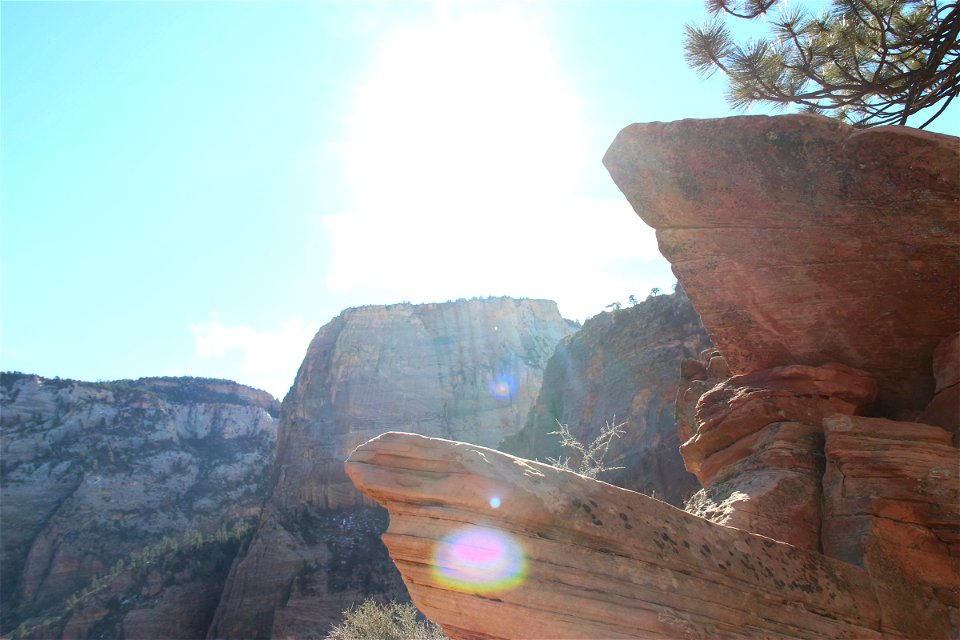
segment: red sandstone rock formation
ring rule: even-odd
[[[956,138],[891,127],[856,132],[833,121],[808,115],[634,125],[622,131],[605,157],[605,164],[640,216],[657,229],[660,246],[701,315],[704,325],[733,371],[750,373],[729,378],[708,374],[706,362],[686,363],[677,403],[685,463],[705,484],[687,508],[711,520],[761,533],[866,567],[876,585],[881,608],[904,628],[910,616],[959,628],[960,584],[956,442],[960,356],[956,331],[960,322],[960,147]],[[899,604],[904,597],[918,598],[919,609],[904,614]],[[856,414],[919,419],[930,425],[862,417]]]
[[[888,417],[914,419],[933,397],[934,382],[930,374],[931,354],[941,339],[960,330],[960,145],[956,138],[898,126],[856,130],[834,120],[809,114],[772,117],[757,116],[630,125],[620,132],[603,159],[612,177],[643,220],[656,229],[660,248],[699,313],[707,331],[735,374],[791,364],[820,365],[835,361],[876,375],[880,389],[877,412]]]
[[[823,552],[827,555],[864,566],[886,588],[878,591],[882,604],[894,612],[905,591],[928,600],[936,599],[951,607],[960,606],[960,478],[958,474],[959,452],[951,442],[951,434],[940,427],[880,419],[836,415],[824,420],[826,473],[823,479]]]
[[[390,526],[383,538],[416,606],[454,638],[740,638],[744,637],[849,638],[949,637],[949,627],[942,606],[932,612],[922,596],[899,591],[895,608],[878,597],[876,590],[886,588],[862,568],[755,534],[714,524],[638,493],[480,447],[410,434],[387,433],[357,448],[345,466],[356,486],[390,510]]]

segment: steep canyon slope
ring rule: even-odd
[[[545,368],[543,386],[522,430],[514,436],[507,438],[498,449],[525,458],[535,459],[560,458],[571,453],[562,449],[557,435],[558,422],[568,426],[576,439],[584,443],[592,442],[608,422],[623,423],[624,435],[613,440],[606,456],[606,465],[624,467],[603,474],[602,479],[615,485],[653,495],[678,507],[699,487],[696,478],[684,470],[674,412],[681,362],[698,356],[710,343],[695,311],[683,291],[679,290],[674,294],[652,296],[634,306],[600,314],[587,320],[579,331],[561,341]]]
[[[357,491],[343,472],[343,462],[355,446],[385,431],[396,429],[469,441],[492,447],[521,428],[539,391],[544,368],[557,343],[575,330],[550,301],[495,298],[422,305],[400,304],[349,309],[320,329],[309,347],[294,384],[283,403],[271,491],[255,537],[231,572],[209,637],[300,637],[323,634],[349,604],[374,594],[405,598],[403,586],[378,537],[386,527],[386,514]]]
[[[26,637],[75,637],[93,633],[107,637],[194,637],[204,635],[236,548],[263,501],[275,441],[279,403],[267,393],[226,381],[189,378],[151,378],[101,383],[88,383],[5,372],[0,379],[2,446],[0,470],[2,537],[2,617],[4,634],[18,628]]]

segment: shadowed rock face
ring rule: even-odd
[[[604,638],[751,637],[846,638],[949,637],[948,620],[906,592],[893,610],[878,600],[876,582],[861,568],[758,535],[712,523],[645,496],[536,463],[472,445],[402,433],[387,433],[357,448],[345,465],[356,486],[390,510],[390,526],[383,538],[416,606],[454,638]]]
[[[505,441],[499,448],[509,453],[532,459],[563,458],[571,453],[560,447],[557,422],[567,425],[575,438],[584,443],[593,442],[607,422],[624,423],[624,435],[612,441],[606,460],[607,465],[624,467],[604,474],[601,479],[620,486],[655,496],[677,506],[699,486],[696,479],[684,470],[680,455],[674,410],[681,361],[698,355],[710,343],[695,311],[682,291],[669,295],[653,296],[635,306],[601,314],[589,319],[580,330],[562,341],[546,365],[543,386],[522,430]]]
[[[896,126],[857,130],[821,116],[792,115],[775,117],[757,116],[630,125],[621,131],[606,154],[604,164],[639,216],[656,230],[659,244],[713,340],[735,374],[790,364],[820,365],[835,361],[874,374],[879,384],[877,414],[913,420],[935,393],[930,361],[937,343],[960,328],[960,276],[956,265],[960,247],[960,145],[956,138]]]
[[[0,379],[0,425],[3,437],[0,470],[2,537],[2,632],[8,633],[23,623],[27,637],[187,637],[204,636],[235,553],[266,494],[268,474],[275,441],[279,403],[267,393],[227,381],[192,378],[150,378],[96,384],[5,372]]]
[[[343,470],[343,462],[353,447],[387,430],[399,429],[472,441],[491,446],[519,430],[540,389],[543,369],[558,342],[575,329],[559,315],[555,302],[500,298],[424,305],[403,304],[349,309],[320,329],[308,349],[295,382],[282,407],[273,486],[255,538],[232,571],[209,636],[214,637],[299,637],[323,635],[349,605],[373,594],[404,599],[404,588],[378,537],[386,526],[386,515],[353,487]]]

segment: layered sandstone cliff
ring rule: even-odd
[[[96,631],[109,637],[179,637],[204,635],[245,524],[253,519],[263,498],[275,440],[279,403],[268,394],[227,381],[186,378],[156,378],[100,383],[88,383],[4,372],[0,386],[2,441],[0,469],[2,536],[2,616],[4,633],[17,629],[29,637],[76,637]]]
[[[323,634],[347,606],[370,595],[405,598],[403,585],[377,536],[386,528],[386,514],[355,490],[343,471],[343,462],[354,446],[388,430],[398,429],[492,445],[519,431],[540,389],[543,370],[557,343],[575,329],[561,317],[554,302],[496,298],[423,305],[402,304],[349,309],[320,329],[310,345],[295,382],[283,404],[272,489],[254,539],[232,571],[210,632],[211,637],[298,637]]]
[[[710,344],[697,314],[681,289],[671,295],[652,296],[635,306],[601,314],[587,320],[579,331],[560,342],[545,368],[543,386],[522,430],[501,445],[500,450],[525,458],[545,460],[549,458],[559,459],[571,453],[562,449],[557,434],[558,422],[567,425],[576,439],[585,443],[592,442],[608,422],[623,423],[624,435],[613,440],[606,458],[607,465],[624,467],[603,474],[602,479],[615,485],[652,495],[677,506],[700,486],[696,478],[685,470],[680,456],[674,409],[682,361],[696,357]]]

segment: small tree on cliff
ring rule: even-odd
[[[779,0],[705,0],[711,17],[703,26],[685,25],[685,59],[689,65],[708,77],[718,70],[728,76],[727,100],[734,108],[745,109],[755,102],[798,105],[804,110],[840,118],[858,127],[906,123],[908,117],[928,108],[940,106],[919,128],[923,128],[937,118],[960,91],[960,17],[957,3],[940,0],[833,0],[831,8],[816,16],[784,1],[776,19],[767,15]],[[770,37],[741,44],[734,42],[723,20],[726,16],[747,19],[766,18],[772,31]]]

